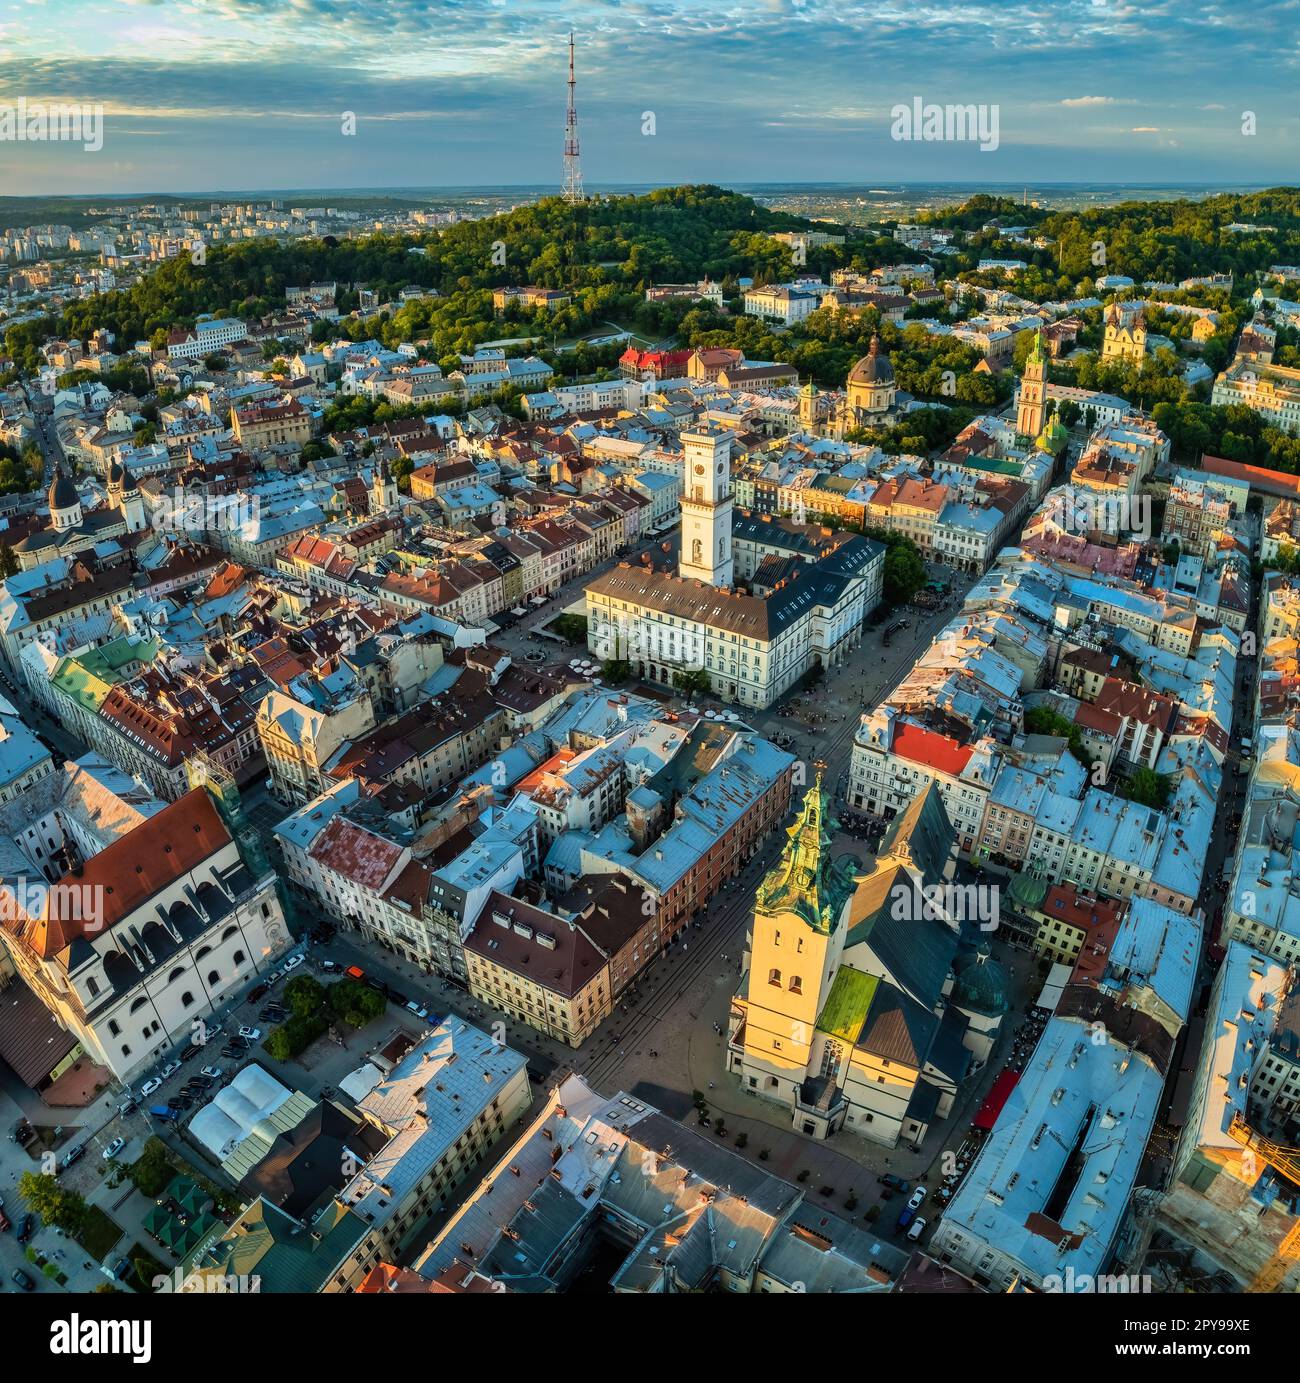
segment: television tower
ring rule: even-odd
[[[564,166],[565,172],[562,196],[567,203],[574,204],[584,200],[582,177],[580,164],[575,92],[576,88],[573,35],[571,31],[569,42],[568,98],[564,150]]]

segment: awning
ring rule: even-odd
[[[1008,1098],[1019,1078],[1019,1072],[1008,1069],[1000,1073],[973,1121],[974,1127],[987,1131],[992,1129]]]

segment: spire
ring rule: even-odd
[[[1034,335],[1032,348],[1028,358],[1029,363],[1039,364],[1043,362],[1043,349],[1041,329],[1036,329]]]
[[[853,888],[853,871],[831,861],[829,854],[834,825],[830,815],[830,800],[822,785],[822,765],[818,763],[813,783],[806,793],[795,820],[787,830],[788,842],[780,857],[759,886],[756,897],[756,910],[768,914],[794,912],[816,929],[828,933],[834,931],[844,904]]]

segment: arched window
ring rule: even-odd
[[[237,967],[243,964],[246,958],[245,954],[242,950],[237,950],[234,954],[233,959],[234,965]]]
[[[205,945],[198,950],[195,955],[196,961],[201,959],[211,952],[212,948],[209,946]]]
[[[182,996],[181,1000],[183,1007],[190,1007],[194,1002],[194,997],[191,991],[187,991]]]
[[[210,986],[214,985],[218,982],[219,976],[218,971],[214,969],[208,972],[207,979],[207,984]]]
[[[168,978],[168,983],[173,982],[185,973],[185,966],[178,966],[171,971]]]
[[[779,969],[773,968],[769,974],[769,984],[780,987],[781,983],[781,973]]]
[[[223,942],[236,934],[238,929],[235,925],[230,925],[223,931],[221,939]]]
[[[142,996],[134,1001],[130,1007],[129,1012],[134,1013],[143,1007],[147,1005],[149,1001],[147,997]]]
[[[789,991],[798,994],[802,994],[802,985],[801,976],[791,976],[789,983]]]

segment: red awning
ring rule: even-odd
[[[973,1122],[974,1127],[987,1131],[992,1129],[999,1115],[1018,1079],[1020,1073],[1013,1070],[1004,1070],[995,1081]]]

